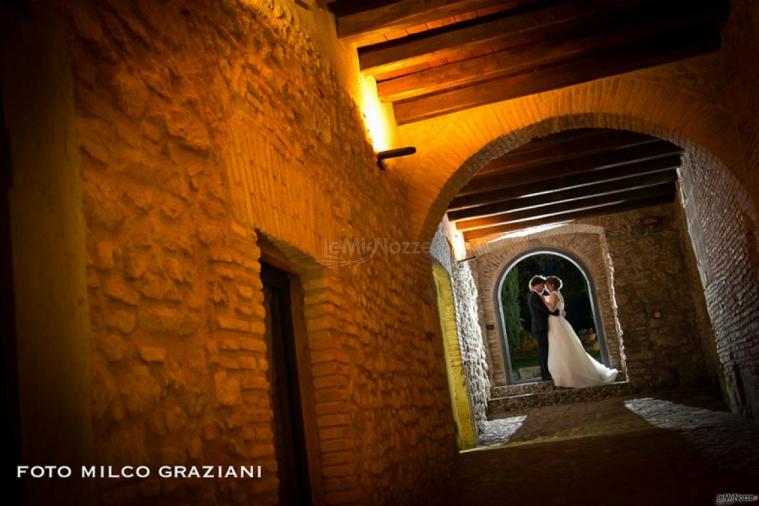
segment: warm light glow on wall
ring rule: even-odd
[[[378,97],[376,83],[375,79],[371,76],[360,75],[359,80],[361,95],[360,105],[366,127],[375,152],[385,151],[391,147],[390,134],[394,120],[392,117],[391,106],[388,104],[383,104]]]
[[[454,224],[449,222],[448,225],[448,237],[451,244],[452,252],[455,260],[460,261],[467,257],[466,241],[465,243],[463,232],[459,231]]]

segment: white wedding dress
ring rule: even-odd
[[[619,372],[617,369],[607,367],[597,361],[586,352],[579,338],[568,321],[562,316],[549,316],[548,329],[548,368],[556,386],[579,388],[608,384],[614,382]],[[563,315],[565,306],[563,296],[557,290],[557,307]]]

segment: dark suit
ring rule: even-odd
[[[533,336],[537,339],[539,360],[542,381],[552,379],[548,370],[548,317],[551,315],[559,315],[558,309],[551,313],[541,299],[541,295],[531,290],[528,300],[528,304],[531,315],[531,328]]]

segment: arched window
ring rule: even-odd
[[[541,249],[524,253],[510,262],[499,277],[495,295],[500,333],[502,340],[507,376],[510,384],[540,381],[540,374],[538,362],[537,344],[531,333],[530,314],[527,304],[529,278],[536,274],[559,276],[563,281],[562,293],[566,303],[566,317],[580,338],[587,352],[606,365],[610,365],[608,351],[602,323],[598,314],[594,287],[587,270],[579,261],[566,253],[555,250]]]

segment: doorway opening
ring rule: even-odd
[[[531,334],[529,309],[527,304],[528,282],[533,275],[558,276],[564,281],[562,291],[566,305],[566,318],[576,331],[586,351],[597,360],[607,366],[611,365],[602,323],[598,314],[594,288],[586,269],[576,260],[564,253],[547,250],[534,250],[521,255],[510,263],[501,275],[495,295],[500,330],[503,343],[504,357],[509,384],[541,381],[538,361],[537,342]]]
[[[267,349],[269,368],[269,381],[272,386],[271,392],[274,417],[275,454],[278,465],[279,492],[280,504],[287,505],[308,505],[312,503],[305,424],[303,412],[303,402],[298,363],[298,353],[295,335],[294,309],[293,300],[294,293],[293,284],[297,282],[297,277],[262,261],[261,266],[261,278],[263,285]]]

